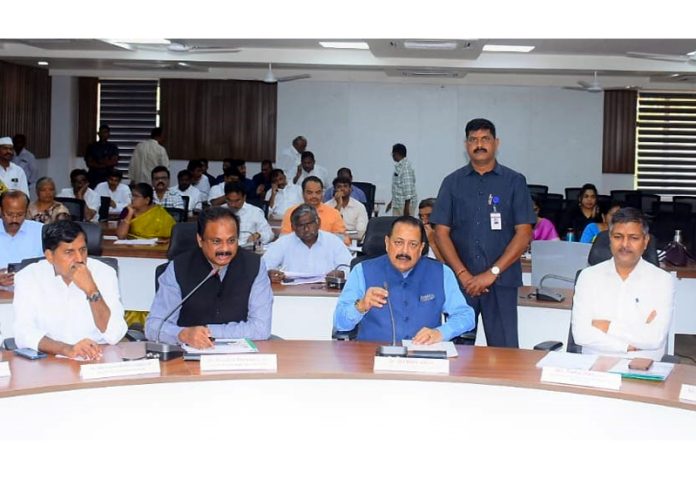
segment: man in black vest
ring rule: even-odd
[[[214,346],[211,338],[233,338],[266,339],[270,336],[273,295],[266,268],[258,255],[238,247],[239,220],[228,208],[214,207],[202,212],[198,219],[197,238],[199,248],[180,254],[173,259],[159,279],[159,287],[146,322],[145,332],[148,339],[173,344],[185,344],[202,349]],[[202,286],[163,324],[163,320],[177,305],[180,301],[213,271],[218,271],[203,282]]]

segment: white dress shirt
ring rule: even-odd
[[[220,198],[225,196],[224,188],[225,188],[226,183],[224,182],[212,186],[209,191],[208,197],[208,201],[209,201]]]
[[[15,155],[11,161],[21,167],[25,173],[29,189],[31,189],[39,178],[39,171],[35,156],[35,155],[25,148],[24,147],[20,153]]]
[[[87,337],[100,344],[115,344],[121,340],[127,331],[127,327],[124,317],[124,309],[121,303],[116,272],[109,266],[95,259],[88,259],[86,263],[99,290],[110,311],[110,318],[106,329],[103,333],[96,327],[90,305],[85,293],[73,283],[66,285],[61,276],[55,274],[53,266],[45,259],[23,268],[15,277],[15,290],[13,303],[15,322],[15,341],[19,348],[31,348],[37,350],[40,340],[45,337],[72,345]]]
[[[98,212],[100,208],[101,202],[100,197],[91,188],[87,188],[84,195],[84,200],[87,208],[93,209],[96,213],[90,222],[98,222],[99,218]],[[71,186],[67,188],[63,188],[58,196],[56,197],[75,198],[74,190]]]
[[[193,185],[199,190],[200,194],[200,202],[204,202],[208,201],[211,187],[209,180],[205,175],[202,175],[198,183],[193,183]]]
[[[267,244],[274,240],[275,236],[271,228],[264,215],[263,210],[244,201],[242,208],[235,212],[240,221],[239,246],[247,245],[250,234],[259,233],[263,244]],[[226,203],[223,207],[227,207]]]
[[[137,144],[134,150],[129,166],[129,177],[133,183],[150,183],[152,170],[157,166],[162,166],[169,167],[169,158],[165,148],[158,143],[156,139],[148,139]]]
[[[9,263],[18,263],[25,259],[39,257],[43,257],[42,236],[42,230],[43,224],[39,222],[31,220],[25,220],[13,237],[7,233],[3,223],[0,221],[0,269],[6,268]]]
[[[642,357],[660,360],[664,353],[669,328],[673,317],[674,279],[670,274],[641,259],[626,280],[622,280],[616,270],[614,259],[611,259],[584,269],[578,278],[573,301],[572,320],[572,329],[575,342],[582,347],[582,353],[634,357]],[[606,334],[591,324],[594,319],[610,320],[610,325]],[[646,322],[652,311],[656,311],[656,316],[650,323]],[[629,344],[636,347],[639,351],[627,352]]]
[[[9,190],[19,190],[30,196],[26,175],[22,167],[10,161],[8,167],[6,168],[0,164],[0,179]]]
[[[131,203],[131,190],[126,184],[118,184],[116,191],[112,191],[109,187],[108,182],[105,181],[98,184],[94,190],[95,194],[99,197],[110,197],[115,202],[116,206],[114,207],[109,206],[109,213],[116,214],[120,214],[125,207]]]
[[[290,146],[282,151],[277,160],[275,167],[283,170],[288,178],[292,179],[296,173],[297,167],[301,161],[301,153],[296,150],[291,144]]]
[[[287,209],[298,204],[303,203],[303,200],[301,188],[297,185],[288,183],[283,189],[278,189],[274,201],[274,205],[269,207],[269,218],[279,220],[281,221]],[[272,195],[272,189],[266,192],[265,200],[270,202],[270,199]]]
[[[344,221],[347,230],[352,230],[357,232],[355,233],[351,233],[350,237],[354,239],[360,239],[364,236],[368,220],[366,209],[362,203],[349,196],[348,204],[339,211]],[[336,209],[336,200],[333,199],[324,204]]]
[[[171,187],[170,190],[174,190],[180,195],[189,197],[189,202],[188,206],[189,216],[193,215],[192,214],[193,210],[202,210],[201,199],[201,194],[199,190],[194,186],[190,185],[187,189],[183,191],[178,188],[178,186]]]
[[[319,165],[315,164],[314,168],[309,172],[307,172],[303,169],[300,176],[295,184],[301,187],[303,180],[310,176],[315,176],[321,179],[324,188],[331,184],[334,178],[329,179],[329,175],[327,170],[323,167]],[[286,177],[291,181],[295,178],[296,170]]]
[[[317,240],[310,249],[295,233],[285,235],[269,245],[262,258],[268,270],[281,268],[286,271],[310,274],[325,274],[335,269],[341,265],[349,265],[352,258],[351,254],[341,238],[331,233],[320,231]]]

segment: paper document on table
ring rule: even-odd
[[[623,378],[642,379],[657,381],[664,381],[673,370],[674,364],[662,362],[653,362],[648,370],[629,369],[628,365],[631,359],[622,359],[607,372],[620,374]]]
[[[111,240],[115,241],[118,240],[118,237],[114,235],[103,235],[102,238],[104,240]]]
[[[402,345],[408,349],[408,351],[446,351],[448,358],[457,357],[458,353],[456,347],[452,341],[444,341],[428,345],[416,345],[410,340],[402,340]]]
[[[590,370],[598,357],[597,355],[589,354],[581,354],[558,351],[551,351],[535,365],[537,368],[550,367],[568,369]]]
[[[254,353],[258,352],[258,348],[253,341],[246,339],[219,339],[214,342],[214,347],[206,349],[198,349],[186,344],[182,345],[185,351],[189,354],[209,355],[214,354],[226,354],[249,353]]]
[[[153,246],[157,244],[157,238],[153,238],[149,239],[134,239],[118,240],[113,243],[119,245],[140,245]]]
[[[325,275],[323,274],[308,273],[292,272],[283,272],[285,278],[282,282],[283,285],[294,285],[316,283],[323,283],[325,280]]]

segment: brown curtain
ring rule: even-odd
[[[80,77],[78,80],[78,130],[76,152],[76,156],[83,156],[88,145],[96,140],[97,129],[98,101],[98,89],[99,79],[95,77]]]
[[[0,61],[0,136],[12,136],[18,133],[24,133],[27,138],[27,149],[39,158],[45,158],[50,156],[51,87],[51,80],[46,69],[17,65]]]
[[[277,85],[257,81],[162,79],[160,83],[160,124],[163,129],[164,141],[170,158],[189,160],[203,158],[211,160],[221,160],[225,158],[242,159],[250,163],[275,158],[276,119],[277,111]]]
[[[604,118],[602,173],[626,173],[633,174],[635,170],[635,143],[637,92],[630,90],[606,90],[604,94]]]

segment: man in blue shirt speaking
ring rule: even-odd
[[[472,329],[475,325],[473,311],[467,304],[459,288],[453,272],[449,267],[422,255],[427,243],[425,230],[419,220],[409,216],[401,216],[394,221],[389,235],[385,237],[387,254],[358,264],[351,272],[337,304],[334,314],[334,324],[338,331],[350,331],[360,322],[357,340],[392,342],[391,309],[396,326],[396,340],[411,339],[417,344],[430,344],[450,339]],[[447,321],[443,324],[442,313],[447,314]]]

